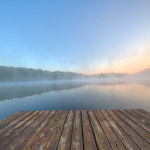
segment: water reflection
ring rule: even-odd
[[[119,80],[115,81],[116,80],[109,82],[111,81],[105,80],[103,81],[81,81],[83,82],[79,81],[74,82],[72,81],[54,82],[47,82],[39,83],[41,82],[33,83],[25,83],[7,84],[0,84],[0,101],[17,98],[22,98],[30,96],[39,95],[53,91],[59,91],[75,89],[81,87],[83,87],[87,85],[97,85],[104,86],[111,85],[113,86],[118,85],[136,83],[134,82],[128,81],[123,81]],[[144,81],[139,81],[141,82],[136,82],[137,83],[146,86],[150,87],[150,82]]]
[[[18,111],[46,110],[62,110],[93,109],[120,109],[127,108],[125,109],[134,108],[140,108],[145,109],[150,111],[150,86],[149,82],[140,82],[136,83],[127,81],[115,81],[111,82],[105,81],[96,81],[84,82],[86,81],[80,82],[78,81],[74,82],[66,81],[64,82],[54,82],[46,83],[14,84],[10,84],[0,85],[0,119],[4,118]]]
[[[54,83],[25,83],[19,84],[9,84],[1,85],[0,88],[0,100],[6,100],[16,98],[23,98],[28,96],[39,95],[44,94],[42,93],[47,93],[51,91],[57,91],[68,90],[84,86],[86,84],[84,83],[61,82],[56,82]]]

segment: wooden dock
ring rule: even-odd
[[[99,110],[77,111],[32,111],[28,112],[24,111],[18,112],[12,115],[5,119],[0,121],[0,150],[30,150],[28,149],[37,150],[56,150],[54,149],[61,150],[98,150],[96,149],[103,150],[150,150],[150,112],[140,109],[134,109],[132,110]]]

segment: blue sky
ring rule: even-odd
[[[40,68],[46,70],[51,70],[74,71],[86,73],[111,72],[134,72],[145,68],[150,67],[150,20],[150,0],[104,0],[59,0],[54,1],[46,0],[43,1],[39,0],[12,0],[14,1],[6,0],[0,0],[0,65],[34,68]]]

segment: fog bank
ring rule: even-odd
[[[21,68],[9,67],[4,66],[0,66],[0,83],[17,83],[24,82],[22,83],[35,82],[58,82],[65,82],[69,81],[82,82],[88,81],[89,82],[109,82],[124,81],[145,81],[150,79],[150,69],[146,69],[140,72],[134,74],[120,73],[104,73],[92,75],[88,75],[80,73],[71,72],[53,71],[55,72],[48,71],[44,71],[40,69]]]

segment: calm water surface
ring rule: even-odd
[[[121,109],[126,108],[124,109],[135,108],[141,108],[150,111],[150,82],[135,83],[133,82],[107,82],[79,82],[63,81],[65,82],[60,82],[30,83],[8,84],[0,84],[0,120],[18,111],[46,110],[66,110],[87,109]]]

